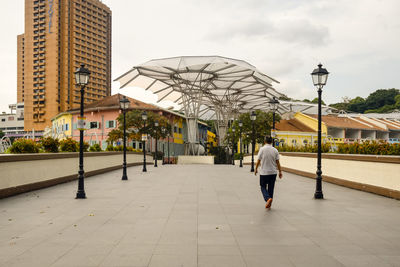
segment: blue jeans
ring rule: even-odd
[[[260,185],[262,194],[266,202],[269,198],[273,198],[274,191],[274,187],[276,179],[277,174],[274,174],[270,175],[260,175]]]

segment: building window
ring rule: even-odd
[[[115,128],[116,126],[116,121],[112,120],[108,121],[106,121],[106,128]]]
[[[98,129],[99,127],[99,122],[90,122],[90,129]]]

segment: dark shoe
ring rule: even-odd
[[[269,198],[266,203],[266,207],[267,209],[271,207],[272,201],[274,199],[270,198]]]

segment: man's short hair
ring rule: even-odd
[[[268,144],[272,144],[273,138],[270,136],[266,136],[265,138],[265,142]]]

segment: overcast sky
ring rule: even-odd
[[[189,55],[218,55],[245,60],[266,74],[281,82],[275,89],[293,98],[300,99],[308,98],[312,99],[318,95],[312,84],[310,74],[320,61],[331,73],[323,93],[323,100],[327,103],[339,102],[345,96],[352,98],[359,96],[366,97],[369,93],[381,88],[400,88],[400,1],[396,0],[210,0],[149,0],[145,1],[131,0],[103,0],[113,11],[112,48],[112,78],[114,79],[134,66],[156,58]],[[0,111],[8,111],[8,104],[16,102],[16,35],[24,32],[24,0],[7,1],[3,0],[2,5],[4,11],[0,17],[1,41],[0,84],[1,88]],[[156,97],[137,89],[131,88],[119,90],[119,83],[112,83],[112,93],[120,92],[135,98],[147,101],[155,101]]]

